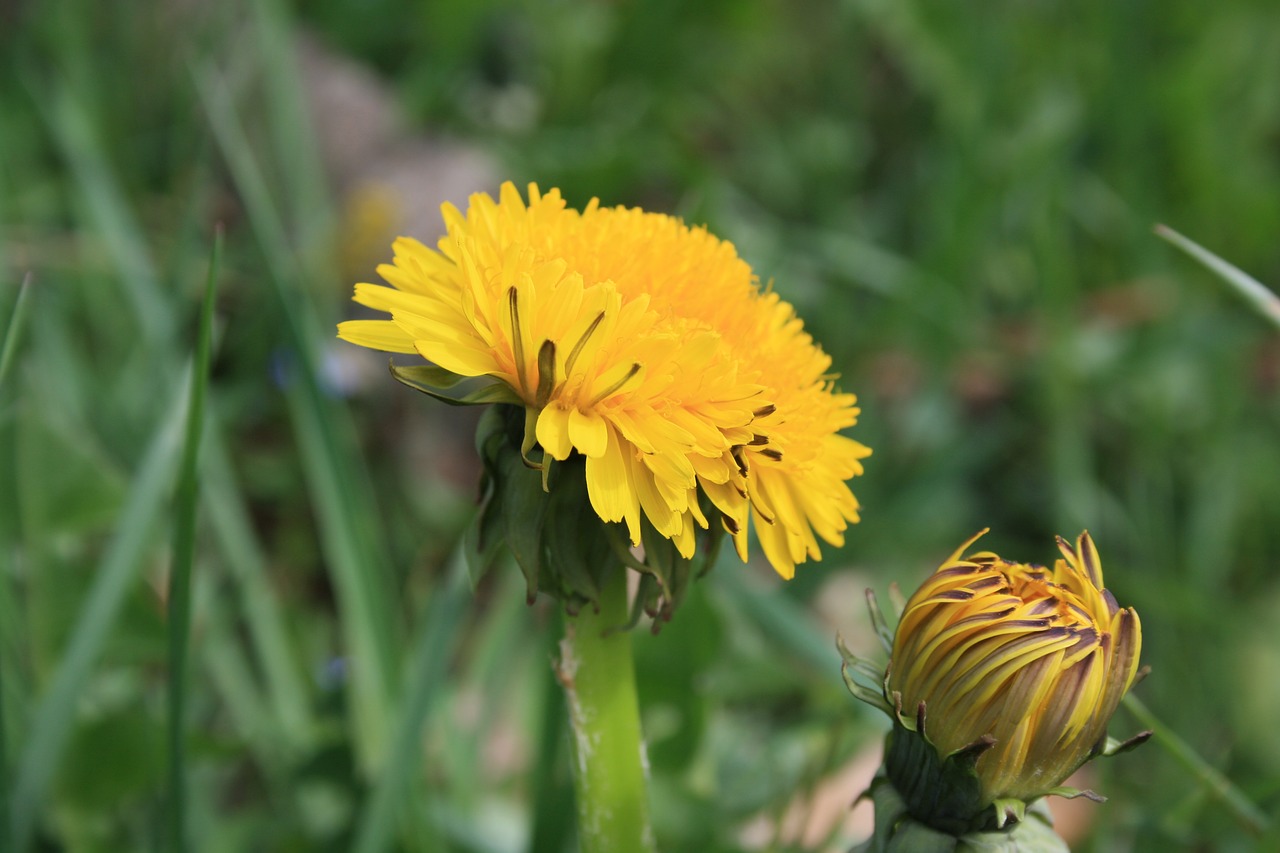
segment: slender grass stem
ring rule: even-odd
[[[299,363],[287,382],[286,397],[311,494],[320,520],[318,533],[337,592],[345,645],[362,666],[354,668],[350,684],[357,759],[363,772],[373,774],[386,746],[395,698],[399,690],[398,639],[388,583],[387,559],[377,535],[376,503],[359,456],[348,452],[356,443],[348,413],[328,397],[320,384],[321,323],[307,293],[298,285],[303,273],[262,171],[229,95],[208,68],[195,73],[196,87],[209,118],[211,128],[244,203],[248,220],[262,249],[270,283],[278,298],[285,322],[284,335]]]
[[[5,701],[4,676],[4,648],[0,644],[0,849],[8,850],[16,848],[16,842],[13,838],[8,805],[9,801],[9,773],[6,746],[6,730],[4,710]],[[0,577],[0,583],[8,582],[6,578]],[[5,639],[0,635],[0,642]]]
[[[1192,747],[1168,726],[1159,720],[1137,697],[1131,693],[1124,696],[1123,703],[1143,727],[1150,729],[1153,733],[1153,738],[1181,765],[1203,783],[1206,787],[1232,814],[1239,823],[1255,835],[1260,835],[1270,829],[1271,821],[1256,805],[1227,778],[1198,754]]]
[[[1193,241],[1167,226],[1161,224],[1154,227],[1156,234],[1197,261],[1227,283],[1276,326],[1280,329],[1280,298],[1265,286],[1244,272]]]
[[[31,274],[27,273],[21,285],[0,346],[0,388],[4,385],[24,322],[28,303],[31,279]]]
[[[565,849],[565,840],[572,829],[573,793],[571,784],[564,773],[564,750],[566,746],[566,712],[564,692],[548,678],[543,687],[543,700],[540,715],[534,778],[541,780],[533,792],[532,825],[528,850],[533,851]],[[555,654],[550,647],[556,643],[551,632],[546,632],[547,655]]]
[[[74,628],[59,657],[47,687],[33,712],[16,767],[10,804],[15,851],[28,850],[52,779],[66,748],[76,716],[77,703],[121,611],[128,592],[138,572],[170,490],[178,460],[182,401],[189,394],[185,383],[176,389],[168,416],[157,427],[142,462],[135,474],[117,524],[99,563],[92,572],[93,582],[73,620]]]
[[[389,750],[382,763],[383,768],[362,809],[358,822],[353,849],[357,853],[380,853],[390,846],[396,826],[398,812],[402,807],[415,770],[421,763],[421,732],[434,702],[440,694],[447,680],[452,649],[456,644],[470,594],[467,584],[464,557],[459,553],[454,556],[448,577],[435,592],[421,620],[409,667],[409,683],[389,741]]]
[[[565,617],[557,674],[565,690],[572,728],[574,784],[577,801],[581,853],[629,853],[656,849],[649,821],[644,749],[640,724],[630,633],[620,629],[628,620],[626,573],[620,566],[603,582],[598,613],[586,607],[575,617]]]
[[[191,580],[199,487],[199,449],[204,423],[204,401],[209,371],[213,305],[222,245],[222,232],[219,226],[213,242],[203,303],[200,315],[198,340],[186,418],[185,436],[177,494],[168,608],[169,612],[169,811],[168,818],[171,849],[179,853],[187,849],[185,828],[186,794],[185,725],[187,650],[190,630]]]
[[[13,837],[8,805],[10,796],[9,771],[5,717],[5,696],[4,679],[5,661],[4,636],[0,633],[0,849],[7,850],[17,846]],[[30,290],[31,274],[27,273],[21,285],[0,344],[0,388],[2,388],[17,348],[17,343],[24,323]],[[7,583],[8,579],[0,575],[0,583]]]

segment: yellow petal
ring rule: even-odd
[[[391,320],[352,320],[343,322],[338,325],[338,337],[349,342],[366,347],[387,352],[410,353],[416,352],[413,338]]]
[[[569,433],[569,410],[553,403],[543,408],[538,418],[536,426],[536,436],[539,443],[553,458],[562,461],[568,458],[573,448]]]
[[[609,430],[604,419],[595,412],[584,413],[574,406],[569,410],[567,423],[570,442],[584,455],[590,458],[603,456],[608,446]]]
[[[607,428],[608,440],[606,452],[598,457],[588,457],[586,463],[586,476],[589,499],[597,514],[607,522],[626,521],[632,545],[637,545],[641,542],[639,501],[630,476],[630,467],[624,454],[632,452],[630,445],[624,445],[619,437],[612,428]]]

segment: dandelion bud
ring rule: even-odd
[[[1007,828],[1024,818],[1027,804],[1047,794],[1097,796],[1059,786],[1087,759],[1144,741],[1147,735],[1107,747],[1106,727],[1123,696],[1137,678],[1141,639],[1139,619],[1133,608],[1121,608],[1105,588],[1097,549],[1086,531],[1072,545],[1058,538],[1062,556],[1051,568],[1007,561],[990,551],[962,555],[978,536],[964,544],[907,600],[891,642],[891,658],[877,697],[866,685],[869,665],[846,653],[846,678],[856,695],[889,711],[895,722],[886,744],[884,776],[908,816],[933,830],[953,835]],[[889,639],[882,617],[872,609],[883,640]]]

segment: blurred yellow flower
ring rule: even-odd
[[[505,183],[496,202],[486,194],[472,195],[466,216],[449,204],[442,208],[448,232],[435,251],[410,238],[396,240],[394,262],[377,268],[391,286],[356,284],[355,301],[390,314],[390,319],[342,322],[338,336],[364,347],[418,355],[460,377],[494,377],[510,389],[528,411],[529,434],[552,460],[565,461],[575,451],[585,457],[589,501],[601,519],[626,524],[632,544],[640,544],[642,516],[686,558],[693,555],[696,529],[709,526],[698,497],[700,490],[715,508],[744,560],[749,517],[767,557],[781,576],[792,577],[797,563],[821,557],[817,539],[840,546],[847,523],[858,521],[858,503],[844,481],[860,473],[869,449],[838,432],[856,422],[855,396],[835,390],[828,357],[804,330],[792,307],[759,282],[730,244],[668,216],[592,202],[581,212],[568,208],[558,192],[529,187],[527,204],[511,183]]]
[[[1007,561],[988,551],[961,556],[982,533],[962,545],[908,600],[894,637],[885,691],[905,726],[919,728],[941,757],[985,747],[974,764],[984,805],[999,800],[1030,800],[1050,792],[1088,759],[1104,749],[1108,722],[1137,675],[1141,642],[1140,622],[1133,608],[1121,609],[1104,586],[1099,554],[1087,531],[1072,545],[1058,537],[1062,556],[1052,569]]]

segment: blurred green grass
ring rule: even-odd
[[[795,304],[865,409],[856,435],[876,450],[855,490],[866,510],[847,543],[782,587],[761,566],[716,568],[662,634],[636,642],[663,850],[739,850],[756,818],[779,815],[879,735],[840,686],[833,634],[866,632],[860,587],[913,584],[972,530],[991,525],[990,546],[1023,559],[1051,559],[1053,534],[1092,530],[1118,598],[1141,612],[1152,675],[1139,689],[1144,702],[1273,816],[1280,793],[1280,627],[1280,345],[1272,328],[1149,230],[1164,221],[1267,284],[1280,279],[1280,20],[1267,0],[1096,5],[996,2],[983,8],[910,2],[427,3],[248,0],[217,5],[69,0],[0,7],[0,328],[8,328],[25,274],[34,276],[0,398],[0,785],[8,796],[0,850],[163,850],[167,548],[184,386],[214,223],[227,226],[201,476],[187,701],[190,835],[200,850],[469,850],[570,849],[573,831],[559,697],[549,680],[554,620],[547,604],[526,608],[516,572],[499,570],[468,595],[449,568],[472,498],[466,470],[441,459],[469,426],[376,376],[353,389],[333,375],[333,323],[347,315],[345,189],[324,168],[308,117],[295,43],[304,32],[376,70],[407,112],[414,134],[461,140],[496,157],[505,177],[561,187],[570,201],[639,204],[710,224]],[[1167,755],[1150,746],[1100,769],[1105,795],[1081,850],[1254,849],[1258,842]],[[809,849],[784,832],[769,849]]]

